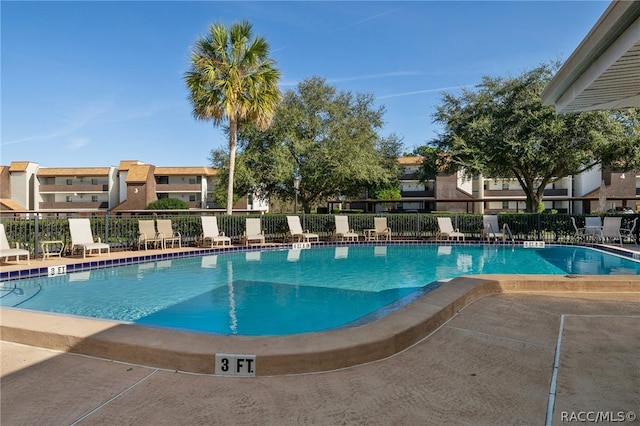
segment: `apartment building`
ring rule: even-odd
[[[12,162],[9,166],[0,166],[0,209],[4,212],[36,211],[41,212],[118,212],[145,209],[148,204],[161,198],[175,198],[183,200],[192,208],[215,208],[213,197],[215,170],[204,166],[184,167],[157,166],[136,160],[124,160],[116,167],[58,168],[40,167],[37,163],[25,161]],[[481,175],[468,180],[462,173],[438,175],[435,180],[421,183],[418,172],[422,163],[422,157],[402,157],[397,160],[404,170],[400,180],[401,199],[381,201],[372,199],[354,200],[341,204],[371,212],[394,211],[441,211],[479,213],[517,212],[525,210],[525,195],[516,179],[485,179]],[[563,213],[590,213],[624,207],[640,212],[640,173],[617,173],[596,168],[576,176],[565,177],[545,188],[544,195],[545,210]],[[234,205],[234,209],[265,212],[269,210],[269,202],[249,194]],[[605,187],[607,200],[605,206],[600,205],[602,183]]]
[[[109,210],[117,204],[117,195],[115,190],[117,183],[117,169],[113,167],[79,168],[56,168],[38,167],[35,176],[33,191],[34,195],[37,200],[37,208],[33,209],[44,213],[50,211],[70,210],[78,212],[96,210]]]
[[[12,162],[9,166],[0,166],[0,209],[4,212],[38,211],[42,213],[87,212],[120,212],[128,210],[143,210],[151,202],[164,198],[176,198],[182,200],[192,209],[213,208],[213,179],[216,175],[216,170],[204,166],[186,167],[171,167],[157,166],[136,160],[124,160],[116,167],[56,168],[42,167],[35,162],[21,161]],[[235,207],[236,209],[264,211],[268,210],[268,203],[255,197],[248,196],[239,201]]]
[[[129,210],[142,210],[151,202],[165,198],[173,198],[182,200],[191,208],[207,208],[206,199],[213,187],[212,178],[217,174],[214,169],[201,166],[193,167],[164,167],[147,164],[136,160],[123,160],[118,167],[119,191],[120,203],[114,207],[114,211]]]
[[[526,197],[517,179],[487,179],[481,176],[475,176],[470,180],[461,173],[437,175],[436,179],[425,183],[420,181],[418,173],[422,163],[422,157],[414,156],[397,159],[404,170],[400,180],[401,188],[401,199],[393,203],[382,203],[371,199],[357,200],[349,206],[375,212],[388,211],[419,211],[423,212],[438,211],[481,213],[516,212],[526,210]],[[599,200],[602,182],[605,186],[607,201],[604,210],[627,207],[640,212],[640,174],[631,172],[619,173],[595,168],[582,174],[563,178],[547,186],[544,190],[544,211],[556,211],[560,213],[593,213],[603,210]]]

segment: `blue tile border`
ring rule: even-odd
[[[67,272],[78,272],[120,266],[152,262],[162,260],[202,256],[206,255],[238,252],[283,250],[292,248],[292,243],[274,246],[270,245],[238,246],[225,247],[201,248],[172,253],[140,254],[125,258],[90,260],[82,260],[78,263],[67,264]],[[476,241],[392,240],[390,241],[359,241],[355,242],[325,241],[311,243],[313,247],[365,246],[417,245],[468,245],[491,246],[522,246],[524,242],[484,242]],[[592,248],[633,260],[640,261],[640,251],[636,252],[620,247],[586,243],[563,242],[561,243],[547,243],[546,246],[574,246]],[[31,267],[28,269],[0,272],[0,282],[48,276],[48,267]]]

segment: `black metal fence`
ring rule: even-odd
[[[202,232],[200,215],[207,214],[200,211],[150,212],[121,216],[106,215],[90,219],[93,235],[110,244],[113,250],[137,250],[138,238],[138,220],[162,218],[172,220],[173,229],[181,234],[183,245],[195,245]],[[498,215],[500,226],[507,222],[515,240],[556,242],[571,241],[576,232],[572,222],[572,216],[579,228],[585,225],[585,215],[515,213]],[[42,241],[61,240],[65,245],[71,240],[67,218],[43,217],[34,214],[28,219],[2,219],[9,242],[31,250],[34,255],[38,254]],[[283,242],[288,230],[286,214],[265,214],[261,215],[217,215],[219,228],[236,243],[240,243],[245,227],[245,218],[260,216],[266,242]],[[386,214],[387,222],[392,232],[392,238],[401,240],[434,239],[438,230],[437,218],[445,214],[408,213],[404,214]],[[330,239],[335,228],[334,214],[305,214],[299,215],[304,229],[317,234],[324,240]],[[482,238],[483,218],[481,214],[450,214],[454,228],[458,228],[470,240]],[[374,214],[348,214],[350,228],[362,235],[362,230],[374,228]],[[628,228],[632,226],[633,219],[640,215],[623,215],[622,226]]]

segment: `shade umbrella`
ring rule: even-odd
[[[607,201],[606,192],[606,186],[604,180],[602,180],[601,183],[599,191],[599,196],[598,196],[600,211],[604,213],[604,212],[606,208]]]

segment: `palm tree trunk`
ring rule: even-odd
[[[230,215],[232,214],[233,202],[234,179],[235,165],[236,150],[237,140],[237,121],[232,118],[229,124],[229,170],[228,183],[226,214]]]

